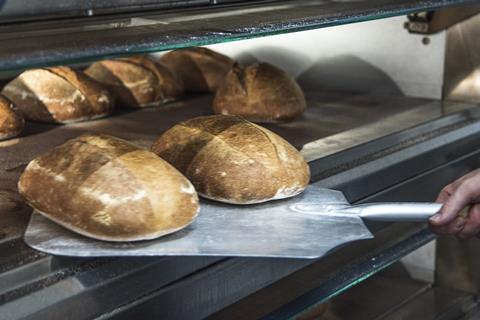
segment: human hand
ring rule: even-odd
[[[446,234],[453,235],[459,238],[464,239],[480,234],[480,169],[477,169],[460,178],[442,189],[437,198],[437,201],[444,204],[439,213],[431,217],[429,221],[432,231],[439,234]]]

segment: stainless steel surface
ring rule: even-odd
[[[295,1],[269,1],[251,4],[235,4],[226,8],[221,6],[206,10],[153,11],[145,13],[107,16],[46,22],[41,21],[21,24],[7,24],[0,27],[0,40],[2,44],[0,51],[0,70],[25,69],[33,66],[71,63],[123,55],[167,50],[175,48],[195,46],[312,29],[407,14],[408,13],[457,5],[471,4],[477,2],[472,0],[436,0],[422,1],[414,0],[332,1],[299,0]]]
[[[214,268],[221,260],[217,258],[183,258],[179,257],[174,259],[164,258],[130,258],[123,261],[118,259],[80,259],[49,257],[36,261],[36,267],[29,263],[25,263],[21,266],[9,271],[2,271],[2,286],[0,308],[1,320],[18,319],[92,319],[99,316],[105,312],[124,304],[134,302],[137,298],[162,287],[167,287],[205,268]],[[4,288],[3,285],[7,279],[15,280],[11,287]],[[20,277],[18,268],[24,273]]]
[[[331,91],[352,94],[419,97],[434,99],[442,99],[443,74],[445,54],[446,31],[429,36],[428,46],[422,42],[423,35],[409,34],[402,27],[406,17],[401,16],[378,20],[273,36],[212,45],[211,48],[234,58],[242,63],[251,63],[255,61],[267,61],[283,69],[296,78],[303,89],[314,91]]]
[[[76,17],[77,16],[82,16],[86,17],[108,13],[128,12],[173,8],[213,4],[217,1],[205,0],[103,0],[86,1],[78,0],[44,1],[15,0],[2,0],[0,3],[0,23],[17,22],[27,20],[41,20]],[[219,3],[223,0],[218,0]]]
[[[480,13],[448,29],[447,34],[445,65],[444,94],[446,100],[480,102],[480,44],[478,40],[480,36]],[[480,259],[478,259],[478,239],[462,240],[444,237],[438,240],[436,250],[435,275],[436,283],[441,287],[460,290],[478,295],[480,291],[480,277],[476,271],[480,266]],[[480,163],[477,159],[472,169],[480,168]],[[452,272],[453,264],[456,271]]]
[[[397,263],[386,269],[355,287],[327,302],[321,303],[294,315],[289,319],[334,320],[404,320],[454,320],[463,319],[463,315],[470,314],[478,305],[478,301],[474,295],[461,291],[442,288],[430,283],[422,282],[411,279],[407,271],[401,268]],[[235,320],[256,319],[237,316],[233,312],[232,317],[226,317],[223,319]],[[324,311],[321,315],[317,313],[322,307]],[[221,317],[214,318],[212,319],[221,319]]]
[[[351,319],[360,320],[369,320],[376,319],[380,316],[404,303],[416,295],[428,290],[430,284],[425,282],[412,279],[399,262],[397,262],[368,279],[327,302],[321,303],[312,308],[313,311],[324,311],[324,313],[318,313],[316,317],[308,311],[302,312],[306,319],[319,320],[347,320]],[[274,305],[288,304],[292,291],[300,291],[302,286],[298,284],[314,283],[324,276],[320,264],[314,264],[296,273],[297,277],[287,277],[266,288],[211,316],[208,320],[247,320],[263,318]]]
[[[430,35],[446,29],[476,14],[480,11],[480,7],[471,7],[464,7],[452,8],[441,10],[417,13],[408,15],[408,22],[405,23],[405,28],[410,32]]]
[[[451,290],[439,287],[433,287],[412,299],[406,303],[399,306],[390,312],[376,319],[379,320],[414,319],[431,320],[454,320],[461,319],[478,305],[476,297],[465,292],[455,290]]]
[[[478,238],[474,238],[466,240],[462,240],[451,237],[444,237],[437,240],[436,254],[437,258],[435,262],[435,279],[437,284],[444,288],[459,290],[477,295],[480,293],[480,276],[477,271],[480,267],[480,260],[477,254],[479,248],[480,242]],[[452,265],[459,266],[455,268],[456,272],[451,272]],[[480,160],[477,164],[480,165]]]
[[[478,116],[468,113],[457,116],[464,119],[459,122],[454,121],[440,130],[435,130],[426,135],[405,137],[405,140],[390,148],[379,151],[373,155],[362,156],[362,148],[355,148],[346,152],[357,153],[358,159],[350,168],[347,164],[338,163],[332,168],[327,167],[323,172],[317,174],[317,178],[322,179],[325,187],[340,185],[343,192],[350,200],[358,199],[356,195],[362,188],[362,192],[371,191],[381,187],[386,188],[390,187],[385,184],[385,180],[394,179],[398,181],[405,181],[405,175],[420,175],[441,165],[444,161],[448,161],[454,157],[459,156],[462,151],[470,150],[468,146],[473,138],[480,128],[480,123],[474,119]],[[392,170],[397,161],[403,164],[401,170]],[[360,182],[368,176],[372,179],[370,184],[366,185]],[[448,151],[442,148],[447,148],[444,141],[452,141]],[[447,152],[448,156],[442,152],[438,152],[439,148]],[[339,173],[327,177],[332,171]],[[315,166],[316,161],[311,163],[311,166]],[[409,201],[408,197],[402,201]],[[422,166],[417,165],[422,162]],[[389,176],[385,176],[388,172]]]
[[[311,161],[331,155],[339,152],[362,144],[366,141],[371,141],[399,131],[410,126],[415,122],[420,123],[428,119],[433,119],[441,117],[445,110],[439,107],[437,102],[429,103],[427,102],[417,107],[411,108],[404,111],[400,108],[398,113],[392,114],[382,121],[378,121],[364,125],[331,135],[324,138],[305,143],[301,148],[301,151],[307,161]]]
[[[336,318],[344,320],[350,319],[361,320],[383,319],[386,314],[421,294],[429,289],[431,284],[412,280],[404,270],[401,270],[397,263],[337,297],[325,303],[328,307],[327,311],[327,315],[334,319]],[[300,314],[307,317],[312,308],[309,308]],[[391,271],[400,269],[398,273]]]
[[[477,306],[468,312],[464,317],[460,318],[460,320],[476,320],[480,318],[480,305],[477,305]]]
[[[308,259],[319,258],[338,246],[354,241],[371,238],[371,234],[356,214],[336,214],[332,209],[340,205],[342,209],[349,204],[340,192],[324,189],[316,185],[311,185],[304,193],[292,199],[248,206],[221,205],[217,203],[204,201],[201,204],[201,211],[194,223],[179,232],[151,241],[124,243],[117,243],[97,241],[80,236],[57,225],[37,214],[33,214],[24,237],[27,244],[33,248],[45,253],[67,256],[91,257],[110,256],[224,256],[247,257],[270,257]],[[321,210],[310,211],[311,205],[322,204]]]
[[[480,14],[478,14],[450,28],[447,33],[445,62],[444,95],[445,99],[456,101],[480,102],[480,45],[478,40],[480,36]]]

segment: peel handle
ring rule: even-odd
[[[358,214],[362,219],[375,221],[392,222],[425,222],[433,215],[439,212],[442,206],[440,203],[406,203],[384,203],[362,204],[353,206],[345,210],[348,212]]]

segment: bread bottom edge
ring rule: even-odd
[[[104,118],[109,116],[113,113],[112,112],[108,112],[108,113],[97,114],[95,115],[83,117],[78,118],[69,120],[49,120],[33,118],[26,116],[26,120],[30,121],[28,122],[42,123],[58,125],[68,124],[72,124],[91,121]]]
[[[176,232],[185,228],[192,224],[198,215],[199,208],[189,223],[177,228],[168,229],[153,233],[147,234],[143,236],[139,237],[139,236],[124,238],[118,238],[106,236],[99,236],[86,231],[74,226],[68,224],[42,211],[32,207],[34,210],[33,214],[36,212],[42,215],[48,219],[61,226],[68,230],[81,235],[88,238],[97,240],[113,242],[126,242],[143,241],[152,240]]]
[[[1,134],[0,132],[0,141],[2,141],[12,139],[17,137],[22,133],[20,132],[16,133],[10,134]]]
[[[197,192],[200,196],[209,200],[236,205],[250,205],[263,203],[271,201],[280,200],[294,197],[302,193],[306,188],[306,187],[297,192],[290,194],[287,195],[283,194],[277,194],[274,196],[270,198],[255,200],[243,202],[238,202],[233,200],[220,198],[218,197],[209,196],[197,191]]]

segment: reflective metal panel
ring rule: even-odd
[[[444,94],[446,99],[457,101],[461,101],[480,102],[480,14],[477,15],[458,24],[450,28],[447,32],[445,64]]]

